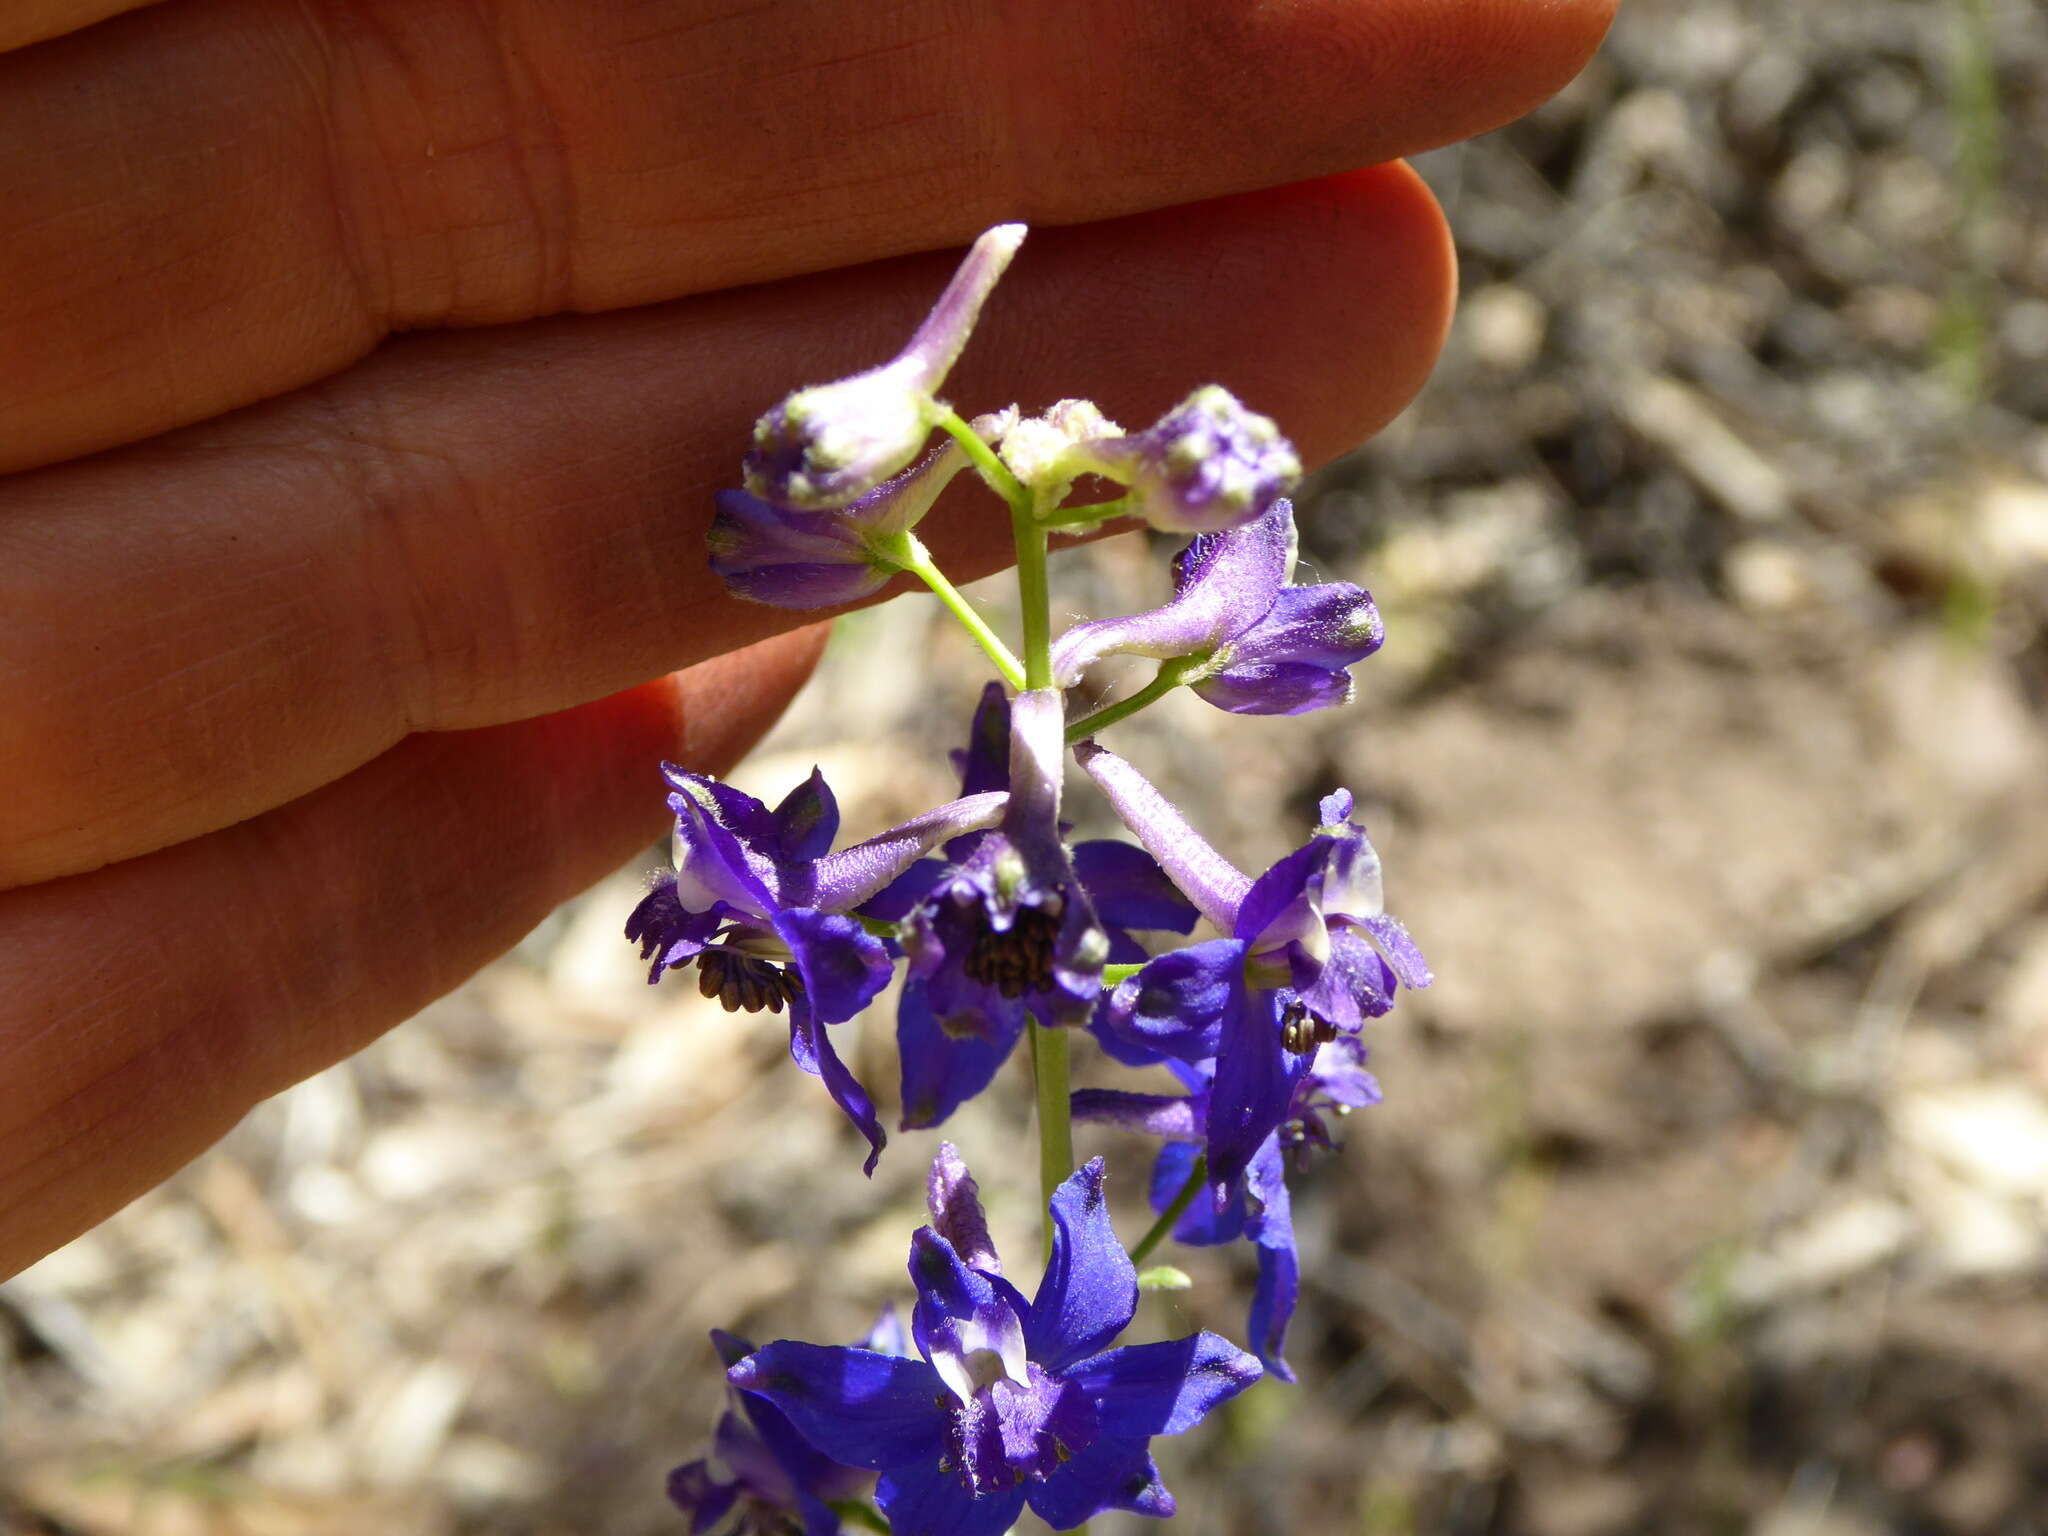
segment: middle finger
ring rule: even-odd
[[[730,600],[703,564],[711,491],[732,481],[750,418],[789,386],[850,371],[892,351],[946,277],[947,259],[912,258],[659,308],[409,339],[327,384],[149,444],[17,478],[0,529],[0,783],[0,887],[96,867],[243,819],[340,776],[412,731],[482,726],[565,708],[789,627],[796,615]],[[1441,216],[1412,173],[1396,166],[1285,190],[1033,237],[947,393],[973,410],[1085,392],[1133,427],[1213,376],[1278,418],[1311,460],[1349,447],[1400,409],[1428,371],[1447,318],[1452,270]],[[979,502],[975,519],[936,517],[938,550],[975,574],[1005,559],[1008,525]]]

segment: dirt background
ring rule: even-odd
[[[1264,1385],[1161,1457],[1191,1533],[2031,1533],[2048,1531],[2048,226],[2048,30],[2025,2],[1634,0],[1593,68],[1560,99],[1512,129],[1425,159],[1460,236],[1465,298],[1445,362],[1419,405],[1304,498],[1310,566],[1373,587],[1391,633],[1351,709],[1300,722],[1237,721],[1181,698],[1122,728],[1121,744],[1250,869],[1296,842],[1322,789],[1350,785],[1387,861],[1390,895],[1442,977],[1371,1034],[1387,1098],[1297,1190],[1308,1283],[1292,1342],[1302,1386]],[[650,991],[618,934],[638,867],[560,912],[513,955],[358,1059],[272,1102],[185,1176],[0,1290],[0,1531],[19,1536],[678,1532],[660,1477],[703,1445],[719,1396],[705,1329],[849,1339],[895,1296],[930,1135],[901,1135],[870,1187],[845,1127],[762,1021],[732,1020],[677,984]],[[978,674],[931,604],[908,600],[845,623],[820,677],[741,778],[774,794],[822,762],[858,836],[938,799]],[[949,1127],[991,1184],[999,1242],[1031,1252],[1027,1095],[1016,1075]],[[1055,589],[1077,614],[1128,610],[1160,595],[1159,554],[1136,536],[1063,558]],[[1181,1252],[1197,1288],[1148,1303],[1140,1328],[1243,1327],[1244,1255]],[[891,1082],[887,1010],[846,1032],[870,1082]],[[944,688],[873,666],[904,651],[935,657]],[[1144,1151],[1103,1141],[1129,1201]]]

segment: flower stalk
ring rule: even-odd
[[[1174,1229],[1191,1206],[1206,1181],[1207,1165],[1205,1155],[1197,1154],[1187,1176],[1169,1204],[1131,1251],[1133,1265],[1141,1264]]]
[[[1050,603],[1047,564],[1048,550],[1047,535],[1033,515],[1028,491],[1022,500],[1011,503],[1011,511],[1021,609],[1026,686],[1032,690],[1048,688],[1053,684],[1050,625]]]
[[[1009,503],[1014,541],[1023,640],[1025,685],[1030,690],[1050,689],[1052,676],[1047,534],[1037,519],[1034,494],[983,447],[998,474],[985,473]],[[1071,1124],[1068,1040],[1064,1030],[1033,1022],[1029,1027],[1037,1116],[1041,1192],[1048,1211],[1044,1228],[1047,1251],[1051,1253],[1054,1233],[1050,1211],[1053,1195],[1075,1169]],[[1055,773],[1064,776],[1065,754],[1061,753]]]
[[[1130,496],[1126,495],[1106,501],[1061,508],[1047,514],[1039,520],[1046,528],[1090,528],[1119,517],[1138,515],[1138,509]]]
[[[945,576],[921,541],[913,534],[905,533],[889,551],[899,568],[923,581],[988,657],[1004,680],[1015,690],[1027,686],[1024,666],[963,593]]]
[[[1181,686],[1186,675],[1195,664],[1182,658],[1162,663],[1150,683],[1127,698],[1107,705],[1069,725],[1066,733],[1068,744],[1073,745],[1087,739],[1103,729],[1141,711]]]
[[[1012,507],[1030,502],[1030,493],[969,423],[949,408],[937,416],[935,424],[961,445],[973,467],[988,485]]]
[[[1074,1158],[1071,1124],[1068,1033],[1061,1029],[1031,1024],[1030,1036],[1039,1140],[1040,1183],[1049,1204],[1051,1194],[1073,1172]],[[1048,1250],[1054,1236],[1049,1213],[1043,1226]]]

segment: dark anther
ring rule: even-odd
[[[1281,1043],[1287,1051],[1298,1054],[1309,1051],[1335,1038],[1337,1032],[1335,1026],[1297,1000],[1286,1004],[1281,1017]]]
[[[1036,907],[1020,907],[1007,931],[985,927],[975,937],[962,966],[970,979],[995,988],[1006,998],[1017,998],[1028,992],[1045,990],[1051,986],[1055,948],[1060,926],[1059,917]]]
[[[764,1009],[779,1015],[786,1001],[802,995],[802,983],[795,970],[731,949],[706,948],[699,956],[699,989],[703,996],[717,999],[726,1011],[758,1012]]]

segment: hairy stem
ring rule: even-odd
[[[1066,728],[1066,741],[1070,745],[1086,739],[1106,727],[1139,712],[1178,687],[1195,664],[1191,659],[1183,658],[1163,663],[1153,678],[1144,688],[1124,699],[1107,705]]]
[[[1033,691],[1052,687],[1049,587],[1047,572],[1047,539],[1044,529],[1034,520],[1028,494],[1023,501],[1012,504],[1012,523],[1017,555],[1017,573],[1022,616],[1025,686]]]
[[[1025,687],[1025,668],[1003,640],[996,634],[970,602],[939,569],[925,546],[913,534],[903,533],[889,548],[888,557],[902,569],[919,578],[940,600],[991,660],[1007,684],[1015,690]]]
[[[968,422],[947,407],[936,419],[936,425],[953,437],[965,451],[970,462],[984,481],[1013,508],[1030,505],[1031,494]]]
[[[979,473],[1008,503],[1016,552],[1022,631],[1022,687],[1033,692],[1053,687],[1046,532],[1036,519],[1036,499],[968,424],[948,409],[938,423],[961,444]],[[1036,1092],[1041,1190],[1046,1209],[1044,1232],[1049,1255],[1053,1232],[1050,1205],[1054,1193],[1074,1170],[1069,1078],[1069,1043],[1064,1029],[1044,1027],[1034,1021],[1028,1026]]]

